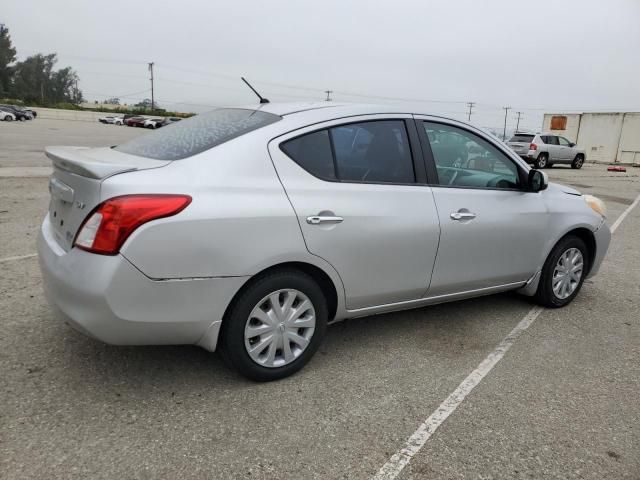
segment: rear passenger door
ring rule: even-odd
[[[278,174],[295,211],[309,251],[329,262],[337,270],[344,284],[347,308],[352,310],[422,298],[428,287],[439,241],[439,223],[431,188],[427,185],[424,165],[415,123],[402,115],[376,115],[329,122],[301,129],[273,140],[269,143],[269,151]]]

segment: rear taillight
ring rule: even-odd
[[[533,151],[537,150],[538,147],[537,146],[535,143],[531,143],[529,147],[530,150],[535,150]]]
[[[100,204],[87,218],[82,225],[74,243],[75,247],[94,253],[109,255],[117,254],[125,241],[138,227],[150,221],[175,215],[188,206],[192,198],[186,195],[158,194],[143,194],[141,195],[129,195],[111,198]]]

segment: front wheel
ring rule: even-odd
[[[535,168],[539,169],[543,169],[547,166],[548,158],[546,154],[540,154],[534,163]]]
[[[257,381],[271,381],[286,377],[300,370],[311,358],[318,348],[325,334],[328,315],[326,299],[320,287],[308,274],[292,269],[287,269],[274,272],[258,278],[247,286],[233,303],[223,322],[222,333],[222,352],[225,359],[244,376]]]
[[[3,120],[8,122],[13,121],[13,118],[10,116],[8,116],[3,119]]]
[[[553,308],[563,307],[571,302],[577,295],[580,290],[589,268],[589,260],[588,251],[584,241],[570,234],[559,241],[548,256],[541,273],[540,282],[535,296],[538,303],[546,307]]]
[[[584,163],[584,157],[581,155],[577,155],[570,166],[574,169],[581,169]]]

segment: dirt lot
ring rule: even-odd
[[[0,364],[0,478],[274,478],[370,478],[403,446],[410,435],[533,308],[529,299],[509,294],[348,321],[331,327],[321,351],[301,373],[276,383],[257,384],[246,381],[227,369],[217,356],[195,347],[113,347],[91,340],[55,320],[43,297],[35,250],[35,237],[48,203],[47,180],[48,162],[41,152],[44,144],[110,145],[145,132],[140,129],[76,122],[35,120],[27,123],[0,124]],[[640,209],[632,209],[616,231],[600,274],[587,282],[577,300],[562,310],[545,310],[424,445],[398,478],[640,478]],[[611,225],[640,194],[640,169],[612,175],[601,165],[587,165],[580,171],[559,167],[547,170],[552,179],[605,199]]]

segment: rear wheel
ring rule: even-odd
[[[548,158],[547,154],[543,153],[541,153],[538,157],[534,163],[534,166],[538,169],[542,169],[546,167],[547,166]]]
[[[584,163],[584,157],[581,155],[576,155],[576,156],[571,165],[572,168],[575,169],[581,169]]]
[[[588,259],[588,251],[584,241],[572,234],[560,240],[548,256],[542,269],[540,281],[536,295],[536,299],[542,306],[553,308],[563,307],[571,302],[577,295],[580,290],[589,268]]]
[[[227,362],[244,376],[257,381],[270,381],[286,377],[300,370],[313,356],[320,344],[325,333],[328,314],[327,303],[320,287],[310,276],[297,270],[288,269],[274,272],[259,278],[249,284],[234,302],[224,319],[222,331],[222,353]]]
[[[13,121],[13,118],[10,116],[8,115],[2,120],[10,122],[11,121]]]

